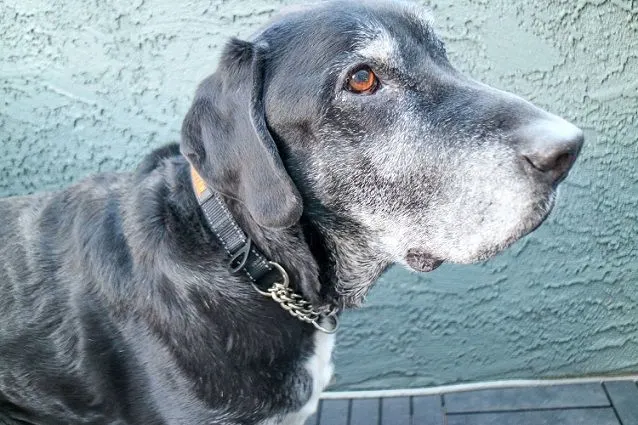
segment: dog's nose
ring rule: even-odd
[[[582,130],[570,123],[557,117],[553,119],[544,119],[528,124],[518,132],[519,152],[523,160],[527,162],[534,169],[544,174],[553,184],[557,184],[564,179],[577,158],[584,141],[584,136]]]

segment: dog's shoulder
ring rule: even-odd
[[[92,175],[66,188],[53,192],[44,192],[0,199],[0,238],[3,242],[0,247],[0,287],[5,293],[10,292],[18,285],[24,285],[46,270],[39,270],[46,266],[52,269],[46,271],[48,276],[61,275],[53,272],[59,268],[68,271],[70,265],[62,264],[70,258],[95,259],[126,255],[130,249],[125,239],[127,215],[143,213],[139,208],[162,208],[168,193],[164,188],[178,184],[185,185],[187,169],[185,160],[180,156],[178,145],[174,144],[157,149],[144,158],[135,172],[111,172]],[[84,262],[82,269],[86,272],[92,264]],[[121,267],[125,259],[119,258]]]
[[[43,412],[51,410],[48,403],[88,405],[93,397],[103,397],[107,381],[128,374],[132,357],[122,336],[115,306],[128,296],[134,286],[132,234],[128,226],[137,203],[146,205],[142,195],[149,196],[149,189],[169,186],[179,179],[174,174],[187,170],[175,145],[158,149],[143,159],[136,171],[95,174],[59,191],[0,199],[0,309],[4,324],[0,328],[0,382],[0,406],[12,387],[23,388],[25,393],[40,397],[36,409],[31,400],[19,399],[11,402]],[[66,393],[53,384],[61,380],[82,389],[77,396]],[[87,341],[91,341],[91,347],[103,347],[104,351],[94,358]],[[27,373],[32,367],[31,362],[38,362],[38,376]],[[168,197],[160,190],[152,193],[152,200]],[[94,372],[105,370],[113,377]],[[119,364],[117,370],[109,368],[111,364]],[[111,350],[112,345],[117,345],[119,350]]]

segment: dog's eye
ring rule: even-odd
[[[372,94],[378,87],[378,80],[371,68],[365,67],[357,70],[351,73],[347,81],[347,89],[352,92],[359,94]]]

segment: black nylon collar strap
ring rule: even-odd
[[[191,178],[195,194],[209,226],[211,230],[222,244],[230,259],[228,266],[232,273],[245,273],[253,283],[257,283],[273,269],[268,260],[256,249],[251,240],[238,226],[219,194],[209,189],[199,174],[191,166]]]

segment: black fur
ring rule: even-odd
[[[356,307],[385,268],[396,261],[420,270],[431,270],[443,261],[473,262],[494,254],[539,225],[549,212],[556,184],[564,177],[583,141],[576,128],[514,96],[480,85],[458,74],[447,61],[444,48],[431,29],[410,7],[383,3],[340,2],[285,14],[248,42],[232,40],[223,53],[218,70],[201,84],[183,124],[181,148],[173,144],[149,154],[134,173],[97,175],[59,192],[0,200],[0,419],[1,424],[222,424],[301,425],[302,419],[285,419],[286,414],[298,411],[311,397],[314,381],[304,363],[314,354],[316,331],[255,291],[246,277],[229,273],[226,254],[205,223],[191,187],[189,167],[194,166],[212,188],[222,193],[232,214],[266,257],[283,265],[297,290],[317,306]],[[364,63],[378,72],[382,87],[377,94],[362,97],[344,90],[349,70]],[[361,57],[360,49],[385,33],[401,51],[388,53],[390,58]],[[385,163],[399,159],[398,166],[386,170]],[[558,153],[563,154],[561,164],[550,161]],[[574,138],[565,140],[556,135],[570,133]],[[563,133],[551,130],[560,123]]]

